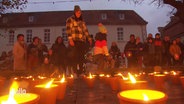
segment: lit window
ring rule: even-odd
[[[125,16],[122,12],[120,15],[119,13],[119,18],[120,20],[124,20],[125,18]]]
[[[33,42],[32,41],[32,30],[28,30],[26,31],[26,35],[27,43]]]
[[[66,28],[63,28],[62,30],[62,34],[63,40],[64,42],[68,41],[68,37],[66,33]]]
[[[15,38],[14,33],[15,33],[14,30],[10,30],[9,33],[9,43],[12,44],[14,43],[14,36]]]
[[[50,41],[50,29],[44,29],[44,42],[49,43]]]
[[[108,14],[105,13],[101,14],[101,16],[102,20],[106,20],[107,19],[107,15]]]
[[[117,40],[119,41],[123,41],[123,35],[124,37],[123,32],[123,28],[122,27],[118,27],[117,30]]]
[[[27,21],[32,22],[34,21],[34,16],[29,16],[29,20]]]

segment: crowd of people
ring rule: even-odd
[[[123,52],[121,52],[116,42],[112,42],[110,47],[108,50],[107,43],[107,35],[108,33],[106,28],[100,21],[98,24],[98,30],[99,30],[96,34],[94,39],[89,34],[88,30],[84,21],[82,17],[82,12],[79,6],[77,4],[74,8],[74,14],[66,20],[66,32],[68,36],[68,46],[65,45],[61,36],[58,36],[55,41],[50,48],[45,45],[39,37],[33,37],[31,44],[26,45],[24,41],[24,34],[17,34],[17,41],[14,45],[13,50],[13,70],[27,70],[34,71],[40,73],[45,73],[51,75],[56,72],[65,73],[67,70],[69,74],[75,73],[79,76],[81,74],[85,72],[86,63],[89,62],[97,65],[96,72],[99,73],[106,69],[110,69],[119,68],[123,59],[124,60],[127,59],[127,68],[131,69],[131,68],[139,70],[144,67],[163,66],[178,66],[183,65],[184,57],[184,46],[179,38],[171,41],[169,36],[165,36],[162,40],[160,34],[156,33],[154,39],[152,34],[148,34],[148,36],[145,42],[141,42],[140,37],[137,37],[133,34],[130,35],[130,40],[126,44]],[[123,65],[126,63],[123,60]]]
[[[130,39],[127,43],[124,50],[125,53],[128,61],[128,67],[131,68],[141,68],[145,67],[145,68],[157,66],[167,67],[168,68],[172,66],[174,67],[183,65],[184,53],[184,45],[181,41],[181,37],[180,39],[179,37],[171,41],[169,36],[164,36],[162,40],[161,37],[159,33],[157,33],[155,34],[155,38],[152,37],[154,36],[150,33],[147,38],[145,42],[140,42],[140,38],[139,37],[135,37],[134,33],[130,35]]]

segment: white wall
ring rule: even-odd
[[[143,39],[142,35],[146,34],[146,26],[134,25],[119,25],[113,26],[107,25],[106,27],[108,31],[107,39],[108,43],[108,47],[110,47],[112,42],[114,41],[117,42],[118,46],[122,52],[124,49],[124,47],[125,45],[129,39],[130,34],[135,34],[135,36],[140,36],[141,40],[143,40]],[[25,35],[25,41],[26,39],[26,30],[31,29],[32,29],[33,38],[35,36],[37,36],[43,40],[44,36],[44,29],[50,29],[50,35],[51,33],[50,41],[51,39],[50,43],[47,43],[48,48],[50,48],[53,43],[54,43],[57,36],[62,36],[62,29],[66,27],[64,26],[53,26],[51,27],[38,27],[20,28],[13,28],[14,31],[15,29],[15,40],[13,41],[16,41],[16,38],[17,34],[21,33]],[[0,49],[0,53],[5,50],[6,51],[8,51],[12,50],[13,46],[8,43],[8,32],[6,33],[4,29],[0,29],[0,32],[1,34],[7,36],[4,38],[0,37],[0,43],[1,47]],[[123,27],[124,31],[124,40],[122,41],[117,41],[117,28],[119,27]],[[93,25],[91,26],[87,26],[90,34],[93,34],[94,38],[95,36],[95,35],[98,31],[98,29],[97,25]]]

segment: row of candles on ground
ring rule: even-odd
[[[33,76],[23,77],[19,77],[13,78],[12,84],[10,88],[9,94],[1,96],[0,99],[0,104],[56,104],[56,98],[57,100],[61,100],[63,99],[65,94],[66,86],[72,87],[74,82],[73,75],[70,76],[72,77],[67,77],[66,81],[64,74],[62,78],[59,78],[62,80],[58,80],[55,78],[48,79],[45,77],[39,76],[36,78],[31,77]],[[3,85],[3,80],[5,80],[4,78],[0,78],[0,85],[4,86]]]
[[[99,76],[100,79],[110,86],[113,91],[120,91],[117,96],[118,96],[120,103],[121,104],[140,104],[144,103],[159,104],[164,104],[167,102],[168,96],[163,92],[165,88],[164,83],[165,85],[166,80],[170,80],[172,84],[180,84],[180,82],[183,86],[184,88],[184,76],[181,76],[181,72],[179,71],[175,72],[175,71],[166,72],[166,71],[161,73],[159,72],[150,73],[149,72],[148,77],[145,72],[133,75],[129,73],[128,72],[128,77],[126,77],[120,73],[117,74],[113,76],[101,74]],[[148,86],[148,82],[144,79],[148,78],[150,83],[154,82],[155,88],[155,90],[151,90]],[[94,79],[96,79],[92,77],[90,83],[94,83]],[[83,78],[86,80],[86,77]],[[93,76],[94,75],[89,75],[92,76]],[[138,79],[140,80],[135,80]],[[91,86],[92,87],[95,85]]]
[[[134,76],[132,74],[128,73],[128,77],[126,77],[120,73],[119,73],[113,76],[101,74],[99,75],[99,79],[110,85],[111,89],[115,91],[120,91],[117,95],[120,101],[120,104],[129,103],[153,103],[160,104],[165,103],[167,99],[167,95],[162,92],[154,90],[149,90],[148,87],[147,81],[136,81],[134,77],[137,79],[144,79],[146,78],[146,74],[144,73],[135,74]],[[56,99],[62,100],[64,97],[66,88],[66,84],[65,77],[62,77],[61,81],[54,81],[54,79],[52,79],[46,84],[39,84],[42,83],[47,83],[42,79],[46,79],[46,77],[42,77],[40,76],[36,79],[31,76],[27,76],[29,77],[21,77],[20,79],[26,79],[29,81],[30,85],[28,86],[31,93],[18,93],[18,94],[14,91],[18,88],[16,82],[14,82],[10,90],[10,91],[9,95],[7,95],[0,97],[0,103],[3,104],[35,104],[39,101],[39,104],[54,104],[56,103]],[[181,79],[182,84],[184,85],[184,77],[179,77],[180,73],[178,72],[170,71],[172,72],[165,72],[161,74],[157,72],[151,73],[148,74],[148,79],[149,77],[150,81],[152,80],[155,82],[156,88],[160,89],[164,88],[163,84],[165,80],[166,79],[170,76],[171,80],[173,77],[173,81]],[[93,88],[94,86],[95,81],[96,77],[95,75],[89,74],[89,76],[85,76],[83,77],[89,88]],[[67,82],[69,87],[73,86],[73,76],[71,77],[67,77]],[[19,81],[19,79],[20,78],[14,78],[14,80]],[[49,99],[50,100],[45,100],[45,99]],[[1,79],[0,82],[1,84]]]

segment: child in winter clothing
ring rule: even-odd
[[[94,51],[94,55],[99,54],[103,54],[107,56],[109,55],[107,45],[107,31],[105,27],[102,23],[99,23],[98,26],[99,31],[97,34],[96,32],[95,41],[96,39],[95,44]]]
[[[109,54],[107,46],[107,31],[105,27],[102,23],[99,23],[98,26],[99,31],[100,32],[96,33],[95,39],[94,54],[93,52],[94,56],[94,62],[96,62],[98,66],[98,68],[99,70],[103,70],[104,69],[105,61],[104,59],[106,58],[103,56],[109,56]]]

